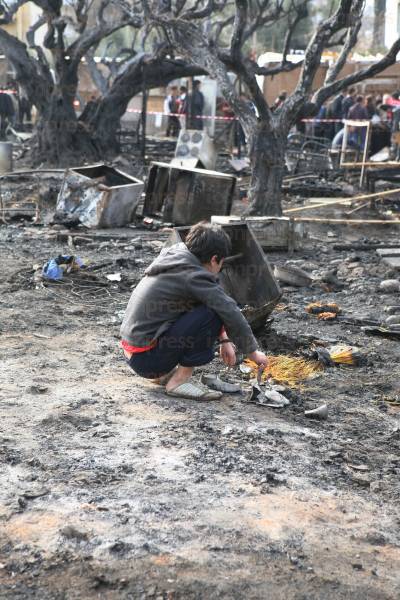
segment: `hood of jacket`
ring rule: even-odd
[[[174,271],[203,268],[199,260],[195,255],[191,253],[183,242],[171,246],[163,249],[160,254],[151,264],[144,273],[149,276],[154,276],[166,272],[174,270]]]

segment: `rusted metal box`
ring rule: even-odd
[[[186,225],[193,224],[202,220],[210,220],[211,216],[216,214],[225,215],[230,214],[236,182],[236,177],[222,173],[203,169],[175,166],[171,164],[159,162],[152,162],[147,182],[143,214],[147,216],[153,215],[157,216],[161,215],[165,222],[171,222],[177,225]]]
[[[219,275],[221,283],[225,290],[237,303],[250,324],[255,331],[264,325],[267,317],[271,313],[281,296],[281,291],[262,249],[246,223],[223,225],[222,229],[229,235],[232,243],[232,257],[225,260],[223,269]],[[165,245],[169,246],[184,241],[189,229],[188,227],[177,227],[172,231]]]
[[[143,182],[115,168],[102,164],[96,164],[88,166],[66,170],[58,198],[56,210],[57,214],[65,214],[72,218],[76,217],[79,222],[88,227],[97,228],[120,227],[132,221],[144,187]]]

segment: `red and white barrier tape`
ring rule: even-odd
[[[238,119],[235,117],[210,116],[209,115],[196,115],[189,118],[204,119],[218,120],[229,121],[233,121]],[[173,116],[182,118],[183,117],[188,117],[189,115],[178,113],[168,113],[157,111],[147,111],[146,114],[149,115]],[[127,109],[127,112],[137,113],[141,114],[143,112],[139,109]]]
[[[345,120],[343,119],[331,119],[325,118],[327,119],[309,118],[305,118],[301,120],[303,121],[301,122],[318,123],[341,123]]]
[[[153,115],[172,116],[182,118],[189,118],[204,119],[226,121],[233,121],[238,120],[237,117],[210,116],[208,115],[196,115],[192,117],[188,115],[179,113],[169,113],[158,111],[147,111],[146,114],[149,115]],[[345,119],[326,119],[310,118],[306,118],[301,120],[302,122],[309,123],[342,123]],[[139,109],[127,109],[127,112],[140,114],[143,112]]]

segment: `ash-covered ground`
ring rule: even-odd
[[[293,394],[290,407],[278,410],[245,403],[245,396],[225,396],[222,401],[205,403],[168,398],[160,388],[135,376],[126,366],[119,345],[119,325],[131,290],[162,245],[167,234],[129,229],[126,239],[82,241],[73,248],[58,240],[56,228],[17,224],[0,226],[1,269],[0,540],[0,597],[13,600],[132,599],[176,600],[231,599],[397,599],[400,595],[400,412],[392,401],[400,398],[400,342],[364,334],[360,326],[343,322],[356,318],[385,319],[384,305],[400,304],[400,295],[379,292],[379,281],[393,275],[374,251],[335,251],[332,243],[364,236],[398,242],[397,231],[384,228],[373,231],[331,227],[311,232],[311,239],[291,258],[315,276],[335,266],[343,289],[329,293],[319,286],[286,289],[270,328],[259,333],[261,344],[270,353],[295,354],[309,349],[316,339],[328,345],[336,341],[360,346],[368,361],[363,367],[330,367]],[[79,254],[96,267],[83,281],[76,274],[63,283],[44,286],[34,276],[34,269],[58,254]],[[342,309],[342,321],[322,322],[305,312],[306,303],[316,300],[335,301]],[[310,421],[303,411],[327,402],[329,413],[328,421]],[[272,265],[284,263],[288,257],[284,252],[267,255]],[[121,282],[107,280],[106,274],[121,273]],[[224,366],[217,359],[208,369],[219,372]]]

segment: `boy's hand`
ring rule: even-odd
[[[253,361],[257,364],[261,366],[262,365],[267,365],[268,361],[267,356],[262,352],[257,350],[253,352],[249,354],[248,353],[248,358]]]
[[[221,345],[220,350],[220,354],[221,358],[226,365],[229,366],[234,366],[236,363],[236,355],[235,346],[231,343],[225,343]]]

